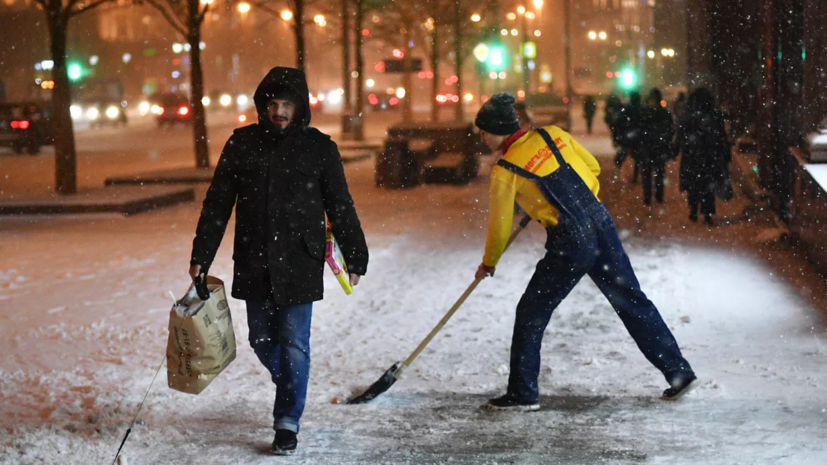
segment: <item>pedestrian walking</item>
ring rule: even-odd
[[[680,176],[680,190],[687,193],[691,221],[697,221],[699,208],[706,225],[714,225],[713,216],[716,212],[716,195],[725,201],[732,197],[732,189],[728,166],[731,159],[730,146],[726,135],[724,116],[714,108],[714,98],[710,91],[704,88],[699,88],[692,92],[689,97],[686,111],[679,127],[678,140],[681,153]]]
[[[592,125],[593,119],[596,113],[597,104],[592,95],[588,95],[584,101],[583,104],[584,117],[586,121],[587,127],[587,133],[592,135]]]
[[[540,261],[517,307],[511,350],[508,388],[503,396],[489,400],[485,408],[497,409],[537,410],[541,344],[544,332],[555,309],[583,276],[588,275],[607,298],[646,358],[663,373],[669,386],[662,394],[663,399],[676,400],[698,384],[695,374],[681,353],[677,343],[654,305],[641,290],[635,273],[622,246],[610,214],[598,199],[600,167],[594,157],[568,133],[553,125],[530,132],[521,129],[512,107],[513,96],[501,92],[486,102],[476,116],[475,123],[480,129],[482,140],[493,151],[502,151],[502,155],[491,172],[488,235],[483,260],[476,272],[476,278],[493,276],[512,228],[514,201],[547,229],[546,254]]]
[[[618,146],[617,133],[616,129],[617,125],[618,115],[623,106],[621,99],[616,94],[612,93],[606,98],[604,112],[604,121],[609,129],[612,136],[613,145]]]
[[[617,121],[618,143],[621,149],[616,156],[615,163],[619,169],[622,165],[626,158],[632,158],[634,166],[633,183],[637,183],[640,168],[637,153],[643,140],[642,116],[643,110],[640,93],[636,92],[631,92],[629,96],[629,100],[628,104],[623,106],[617,117]]]
[[[651,205],[654,182],[654,196],[657,203],[663,203],[664,197],[665,165],[667,160],[673,157],[674,152],[674,127],[671,112],[662,105],[662,95],[659,89],[654,88],[650,91],[647,101],[647,105],[643,108],[642,115],[643,141],[638,152],[638,158],[641,171],[644,205]]]
[[[307,83],[303,72],[292,68],[277,67],[270,70],[255,91],[254,101],[258,114],[257,123],[235,130],[225,146],[204,201],[193,244],[189,274],[194,277],[206,274],[212,263],[234,207],[236,215],[233,257],[235,263],[232,296],[246,302],[250,344],[261,362],[269,371],[276,390],[273,412],[275,435],[271,450],[278,456],[295,453],[300,419],[304,411],[310,364],[310,333],[313,302],[323,298],[323,273],[326,235],[325,214],[347,262],[351,284],[356,285],[367,270],[368,252],[364,236],[347,184],[340,155],[336,146],[328,136],[309,126],[311,118]]]

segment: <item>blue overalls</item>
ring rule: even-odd
[[[549,175],[541,177],[502,159],[496,162],[502,167],[535,183],[547,201],[558,210],[559,225],[547,229],[546,255],[540,261],[518,305],[512,343],[508,395],[525,401],[536,402],[539,396],[537,383],[540,366],[540,351],[543,334],[555,309],[583,276],[587,273],[609,301],[646,358],[663,373],[670,386],[674,380],[691,378],[694,374],[689,364],[683,357],[676,341],[654,305],[641,290],[633,269],[621,243],[609,212],[597,199],[577,173],[565,160],[547,132],[542,128],[537,130],[552,151],[560,167]]]

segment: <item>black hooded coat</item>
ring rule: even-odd
[[[235,205],[236,217],[233,254],[234,270],[232,296],[239,299],[263,301],[272,294],[275,303],[283,305],[305,303],[322,299],[326,231],[325,213],[344,255],[350,274],[365,275],[369,251],[347,184],[340,155],[336,145],[328,136],[308,126],[311,117],[305,75],[297,69],[278,67],[272,69],[259,85],[254,96],[259,123],[237,129],[226,143],[205,199],[193,243],[191,263],[209,270]],[[293,121],[283,134],[267,118],[267,101],[286,96],[297,103]]]

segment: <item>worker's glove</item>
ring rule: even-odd
[[[486,266],[485,264],[480,264],[477,270],[475,275],[476,279],[482,279],[489,276],[493,277],[495,272],[495,267]]]

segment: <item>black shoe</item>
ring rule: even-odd
[[[276,431],[275,438],[272,444],[272,450],[273,454],[282,456],[295,454],[297,447],[297,433],[291,431],[282,429]]]
[[[686,394],[700,385],[700,380],[693,374],[690,378],[678,378],[672,381],[672,385],[663,392],[661,399],[665,400],[674,401],[679,399]]]
[[[539,404],[535,401],[525,401],[515,398],[508,394],[503,395],[503,396],[489,400],[489,401],[481,407],[489,410],[504,410],[521,411],[526,412],[539,410]]]
[[[698,217],[697,213],[691,212],[689,216],[690,221],[695,222],[697,222],[698,218]]]
[[[713,218],[712,215],[708,214],[704,216],[704,224],[708,225],[709,226],[713,226],[714,224]]]

